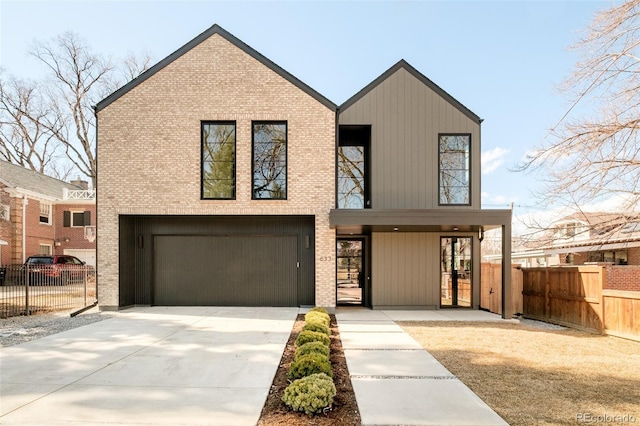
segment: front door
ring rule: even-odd
[[[337,239],[337,275],[336,279],[337,305],[363,305],[363,292],[365,280],[364,259],[364,239]]]
[[[472,262],[472,238],[468,237],[443,237],[441,240],[441,307],[470,307],[472,296],[471,282]]]

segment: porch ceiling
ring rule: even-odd
[[[477,232],[481,229],[488,230],[511,224],[512,210],[477,210],[447,209],[415,209],[393,210],[365,209],[360,210],[342,209],[331,209],[330,214],[330,227],[337,230],[338,234],[360,234],[374,232]]]

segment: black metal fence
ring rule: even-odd
[[[61,267],[57,265],[9,265],[0,267],[0,318],[5,318],[22,315],[59,310],[79,309],[96,303],[96,280],[94,267],[86,265],[68,265]]]

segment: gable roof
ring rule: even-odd
[[[231,43],[303,91],[331,110],[336,111],[337,105],[267,58],[225,30],[217,24],[214,25],[150,68],[128,83],[123,86],[101,101],[95,107],[96,113],[103,109],[155,74],[210,37],[217,34]]]
[[[83,188],[42,174],[19,165],[13,164],[0,159],[0,181],[9,188],[15,188],[42,195],[47,197],[61,200],[63,197],[63,189],[74,190],[81,190]]]
[[[471,120],[479,124],[483,121],[482,119],[445,91],[436,84],[413,67],[409,63],[402,59],[357,93],[339,106],[339,110],[345,110],[362,98],[379,85],[399,70],[404,69],[456,108]]]

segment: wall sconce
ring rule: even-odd
[[[393,231],[395,232],[399,231],[399,228],[397,227],[393,227]]]
[[[55,240],[54,245],[57,246],[61,246],[61,242],[57,240]]]
[[[70,238],[66,237],[62,240],[66,243],[70,242]]]
[[[458,227],[453,227],[453,231],[458,231]]]
[[[484,228],[482,227],[479,228],[479,233],[478,238],[480,242],[482,242],[484,238]]]

